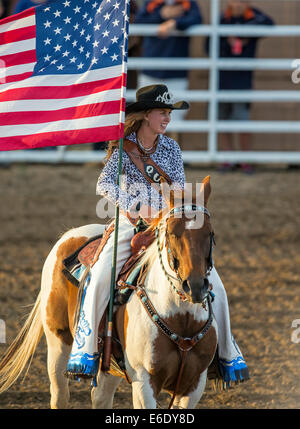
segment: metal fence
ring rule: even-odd
[[[183,151],[183,159],[185,163],[222,162],[280,163],[300,164],[300,151],[218,151],[218,133],[238,132],[257,133],[300,133],[300,121],[224,121],[218,120],[218,102],[234,101],[257,102],[294,102],[300,101],[300,93],[297,89],[289,91],[274,90],[264,91],[220,91],[218,82],[219,70],[290,70],[291,75],[300,64],[300,59],[297,64],[294,59],[229,59],[219,58],[219,44],[220,36],[237,35],[248,37],[281,37],[300,36],[300,26],[239,26],[219,25],[220,7],[220,0],[210,0],[210,8],[211,24],[195,26],[184,32],[177,31],[173,33],[178,37],[185,35],[194,36],[210,36],[210,50],[208,58],[166,58],[128,58],[128,70],[143,70],[151,65],[151,69],[167,69],[208,70],[209,74],[209,83],[208,90],[196,90],[178,91],[175,96],[193,102],[206,102],[209,107],[207,120],[188,120],[171,122],[168,128],[169,132],[207,133],[208,137],[207,151]],[[98,161],[103,159],[105,155],[104,151],[82,150],[75,150],[61,145],[57,151],[24,151],[0,152],[0,162],[66,162],[77,163]],[[143,25],[131,24],[130,29],[130,36],[137,36],[156,35],[157,25]],[[127,101],[133,100],[135,96],[135,90],[128,90],[126,95]]]

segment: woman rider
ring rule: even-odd
[[[138,90],[136,96],[136,102],[129,104],[126,110],[124,137],[137,147],[141,156],[150,157],[162,171],[166,173],[174,186],[183,189],[185,184],[185,176],[181,150],[176,142],[165,135],[173,110],[189,109],[189,105],[184,101],[174,103],[166,85],[151,85]],[[111,142],[108,149],[107,161],[98,180],[97,187],[97,194],[101,194],[114,203],[119,205],[120,210],[116,272],[116,279],[122,267],[131,254],[131,240],[134,235],[137,215],[145,220],[152,217],[165,205],[159,192],[153,188],[124,150],[122,160],[122,180],[119,187],[116,183],[118,168],[119,151],[117,142]],[[68,364],[67,371],[67,376],[93,377],[97,374],[99,365],[98,338],[98,326],[109,301],[113,242],[113,233],[108,239],[97,261],[91,269],[89,284],[86,291]],[[249,379],[247,366],[241,352],[231,334],[227,295],[221,280],[214,267],[209,275],[209,281],[212,285],[215,298],[212,304],[214,314],[218,327],[218,350],[220,371],[225,381]]]

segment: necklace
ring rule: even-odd
[[[142,152],[144,152],[146,154],[151,154],[155,151],[157,144],[157,138],[154,143],[151,147],[147,148],[145,148],[139,138],[137,136],[137,141],[138,145]]]

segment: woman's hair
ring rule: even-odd
[[[128,137],[131,134],[135,132],[136,133],[140,127],[143,121],[145,116],[150,110],[145,111],[135,112],[130,113],[125,117],[124,130],[124,138]],[[110,141],[107,149],[107,153],[104,162],[107,162],[111,156],[115,149],[119,147],[119,140],[113,140],[115,141]]]

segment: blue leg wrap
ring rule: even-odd
[[[236,383],[241,382],[250,378],[248,368],[242,356],[240,356],[235,359],[228,361],[223,359],[219,359],[219,368],[221,375],[223,379],[223,388],[230,387],[230,384],[232,381]]]
[[[94,353],[96,354],[91,355],[87,353],[76,353],[70,355],[67,367],[65,374],[68,378],[76,379],[81,378],[93,378],[97,375],[99,367],[99,353]]]

